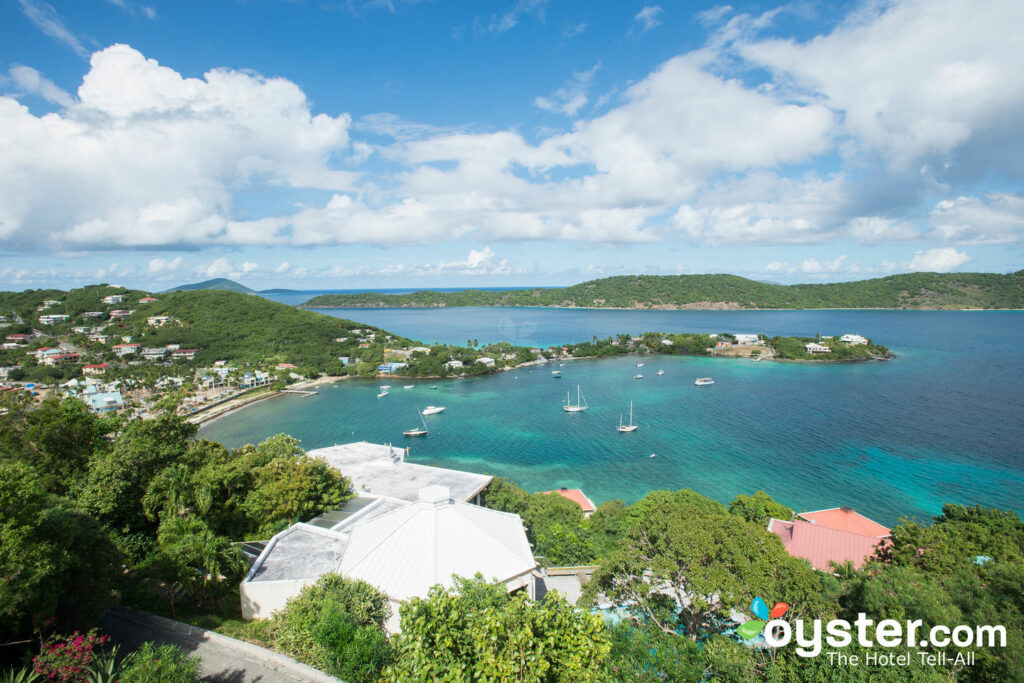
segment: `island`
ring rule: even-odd
[[[761,282],[726,274],[658,276],[652,275],[617,276],[590,281],[563,288],[540,288],[499,291],[467,290],[452,292],[422,291],[405,294],[360,293],[356,294],[327,294],[314,297],[302,305],[307,308],[416,308],[482,306],[648,309],[655,310],[826,309],[910,309],[933,310],[982,309],[1024,309],[1024,270],[1009,274],[973,273],[914,273],[843,283],[781,285]]]

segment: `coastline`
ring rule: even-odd
[[[511,308],[534,309],[575,310],[643,311],[727,311],[731,312],[744,311],[871,311],[920,312],[940,311],[945,312],[1023,312],[1024,308],[986,308],[894,307],[802,308],[765,308],[718,305],[713,304],[707,305],[683,304],[626,307],[596,306],[523,305],[509,304],[439,305],[404,305],[400,306],[376,305],[309,305],[304,303],[294,305],[298,308],[314,311],[324,309],[367,310],[381,309],[402,310],[446,309],[451,308]]]

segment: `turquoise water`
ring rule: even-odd
[[[546,309],[361,310],[338,314],[428,341],[527,339],[538,344],[588,339],[621,331],[720,331],[800,334],[857,332],[893,347],[899,358],[885,363],[818,365],[657,356],[571,361],[561,367],[562,379],[551,379],[552,364],[473,379],[415,382],[393,379],[389,397],[376,399],[381,381],[349,380],[322,387],[314,397],[285,396],[257,404],[203,427],[199,435],[233,447],[284,431],[300,438],[307,449],[355,440],[410,445],[412,461],[508,476],[529,490],[579,486],[598,502],[618,497],[631,502],[652,489],[687,487],[724,501],[761,488],[793,507],[811,510],[847,504],[885,524],[904,516],[930,517],[946,502],[990,504],[1023,512],[1024,358],[1014,343],[1024,328],[1024,313],[847,311],[712,312],[565,311]],[[444,414],[426,417],[430,435],[421,439],[405,439],[400,432],[416,424],[416,407],[446,405]],[[565,414],[560,403],[580,383],[591,408],[582,414]],[[632,399],[640,430],[622,435],[614,429]],[[695,388],[693,379],[712,375],[714,386]]]

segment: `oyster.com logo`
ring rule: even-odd
[[[780,618],[789,610],[789,605],[784,602],[777,602],[770,610],[764,600],[760,597],[755,597],[751,604],[751,610],[756,618],[749,620],[738,627],[737,634],[746,641],[756,637],[762,632],[769,621]]]

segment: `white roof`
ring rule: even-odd
[[[493,476],[405,462],[406,449],[364,442],[357,442],[308,451],[309,456],[321,459],[351,479],[353,490],[416,502],[420,489],[431,486],[444,486],[449,488],[454,498],[461,501],[471,500],[491,482]]]
[[[439,584],[452,586],[452,574],[470,578],[479,572],[487,579],[505,581],[532,571],[536,565],[519,516],[451,500],[447,488],[434,486],[422,490],[419,501],[367,522],[353,526],[339,569],[343,575],[359,578],[377,587],[394,600],[405,600],[415,596],[425,596],[432,585]]]

